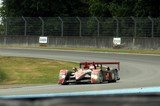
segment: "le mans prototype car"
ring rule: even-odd
[[[60,70],[59,75],[59,77],[58,84],[65,85],[67,85],[71,83],[87,83],[96,84],[106,82],[104,81],[111,82],[115,82],[120,79],[118,72],[120,69],[120,62],[82,62],[81,61],[79,69],[74,67],[71,71],[64,69]],[[117,66],[114,68],[108,67],[111,65]]]

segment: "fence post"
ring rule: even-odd
[[[58,17],[61,22],[61,37],[63,37],[63,25],[64,23],[61,17]]]
[[[8,35],[7,30],[8,32],[8,19],[6,17],[5,24],[5,35],[7,36]]]
[[[99,36],[100,24],[99,26],[100,23],[97,17],[95,17],[95,18],[97,22],[97,34],[98,38]]]
[[[27,23],[26,19],[22,16],[23,21],[24,19],[25,25],[25,29],[24,34],[26,37],[27,33]]]
[[[137,33],[137,23],[134,17],[132,15],[131,18],[134,22],[134,37],[136,37]]]
[[[27,22],[25,18],[25,17],[22,16],[23,21],[24,19],[25,24],[25,28],[24,35],[27,36],[26,39],[26,44],[27,46],[29,42],[27,34]]]
[[[113,17],[116,21],[116,37],[120,36],[119,35],[119,22],[117,18],[118,17]]]
[[[132,15],[131,18],[134,22],[134,32],[133,41],[132,42],[134,48],[135,45],[135,40],[137,33],[137,23],[134,17]]]
[[[40,17],[38,18],[41,20],[42,24],[42,30],[41,35],[44,36],[44,20]]]
[[[82,35],[82,28],[81,21],[79,17],[76,17],[79,22],[79,28],[80,26],[79,33],[80,38]]]
[[[151,32],[153,38],[154,36],[154,23],[153,19],[149,16],[148,17],[149,19],[152,23],[152,27]]]
[[[8,32],[7,34],[8,28],[8,20],[6,16],[5,23],[5,35],[3,44],[6,45],[7,41],[7,36]]]

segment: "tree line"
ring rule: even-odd
[[[159,17],[160,15],[160,4],[159,0],[2,0],[2,7],[0,7],[0,13],[1,17],[22,17],[20,16],[29,17],[54,17],[58,16],[65,17],[73,17],[77,16],[82,17],[88,17],[92,16],[101,17],[114,17],[112,16],[121,17],[127,17],[131,16],[138,17],[145,17],[149,16],[154,17]]]

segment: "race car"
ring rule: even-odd
[[[118,73],[120,69],[120,62],[82,62],[78,65],[80,65],[79,68],[74,67],[72,70],[68,70],[64,69],[60,70],[59,75],[59,77],[58,84],[65,85],[67,85],[71,83],[88,83],[95,84],[102,83],[107,81],[108,82],[117,82],[115,81],[120,80],[119,74]],[[115,66],[115,65],[117,66],[113,68],[113,67],[111,68],[110,65]]]

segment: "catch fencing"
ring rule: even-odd
[[[1,35],[7,35],[5,36],[12,35],[21,35],[28,36],[32,35],[43,36],[97,36],[120,37],[160,37],[160,18],[142,17],[114,17],[63,17],[9,17],[7,18],[2,18],[1,26],[0,29]]]
[[[39,36],[47,36],[48,38],[48,42],[47,46],[52,47],[85,47],[108,48],[112,48],[113,46],[113,38],[116,37],[121,37],[123,47],[128,49],[160,49],[160,18],[142,17],[86,17],[9,17],[7,18],[1,18],[0,31],[0,45],[7,46],[15,45],[22,46],[39,46]]]

